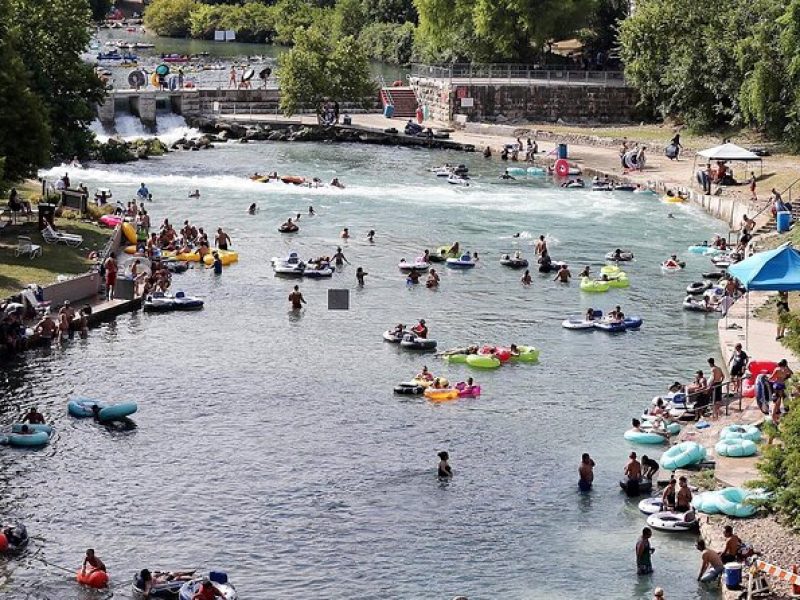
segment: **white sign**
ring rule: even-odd
[[[214,40],[222,42],[229,41],[235,41],[236,37],[236,32],[232,30],[215,30],[214,35]]]
[[[464,97],[460,99],[460,104],[462,108],[470,108],[474,107],[474,99],[471,97]]]
[[[220,104],[218,101],[214,101],[212,107],[213,112],[217,113],[220,112]]]

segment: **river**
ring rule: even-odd
[[[241,257],[219,277],[199,268],[174,277],[174,287],[207,299],[203,312],[126,315],[57,350],[30,352],[7,367],[0,389],[0,423],[9,425],[34,403],[56,424],[52,445],[38,453],[3,449],[0,455],[5,493],[0,498],[1,514],[24,520],[34,538],[25,556],[0,565],[8,598],[97,598],[78,588],[69,575],[39,561],[77,568],[87,547],[94,547],[109,567],[116,597],[126,598],[131,573],[144,567],[226,569],[243,598],[453,598],[571,599],[581,597],[648,599],[657,584],[672,598],[705,598],[694,580],[699,558],[689,537],[655,533],[654,576],[636,577],[633,547],[645,520],[616,484],[631,446],[621,438],[631,419],[673,380],[685,380],[717,352],[715,319],[681,311],[684,287],[711,264],[691,255],[685,275],[662,275],[658,262],[724,227],[693,207],[661,204],[655,196],[559,189],[544,181],[498,182],[499,165],[476,155],[353,145],[228,143],[209,151],[180,153],[122,166],[100,166],[70,173],[72,181],[111,188],[117,198],[128,198],[144,180],[153,194],[152,222],[191,220],[211,230],[222,224]],[[547,233],[554,259],[569,260],[575,275],[585,263],[600,267],[604,253],[616,247],[635,251],[630,288],[593,296],[536,274],[529,289],[497,262],[501,252],[519,249],[531,257],[537,234]],[[403,351],[382,341],[381,332],[396,322],[412,323],[424,317],[441,348],[473,342],[533,344],[541,349],[541,363],[480,372]],[[288,311],[287,295],[293,282],[273,277],[268,259],[296,249],[305,257],[334,251],[344,226],[354,234],[342,247],[350,263],[329,281],[300,281],[308,306],[298,315]],[[406,286],[397,261],[455,240],[482,257],[473,272],[442,271],[440,290]],[[483,388],[482,397],[443,404],[393,394],[391,388],[425,366],[455,381],[472,375]],[[135,431],[120,433],[66,416],[66,402],[73,395],[139,403]],[[564,316],[617,304],[646,320],[641,331],[614,335],[568,331],[559,326]],[[255,171],[342,178],[348,189],[308,189],[250,182],[246,176]],[[470,188],[450,186],[425,170],[444,162],[467,162],[475,178]],[[597,460],[595,490],[579,495],[576,470],[583,451]],[[319,216],[301,218],[298,236],[280,236],[276,225],[311,204]],[[326,310],[327,288],[351,289],[350,311]],[[435,478],[436,451],[448,449],[456,476],[445,484]],[[357,265],[369,272],[364,289],[354,287]],[[376,229],[375,244],[365,241],[367,229]],[[261,209],[254,217],[245,211],[252,201]],[[186,198],[197,187],[201,200]]]

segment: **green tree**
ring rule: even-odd
[[[95,118],[94,105],[105,97],[104,87],[91,66],[81,59],[81,55],[88,45],[91,16],[87,0],[11,0],[10,5],[15,14],[11,24],[18,39],[25,41],[25,50],[21,55],[29,74],[31,91],[37,95],[46,108],[52,141],[50,153],[56,157],[86,156],[93,142],[93,136],[88,130],[88,125]]]
[[[412,0],[363,0],[364,11],[368,22],[391,23],[404,23],[408,22],[416,24],[418,19],[417,11]]]
[[[367,17],[362,0],[338,0],[335,7],[334,12],[333,30],[335,35],[339,37],[352,36],[357,37],[360,33],[367,23]]]
[[[429,53],[447,55],[448,49],[455,48],[459,53],[464,52],[467,59],[482,60],[529,62],[539,57],[545,42],[554,37],[566,37],[581,28],[594,8],[594,0],[509,0],[499,3],[494,0],[414,0],[418,12],[422,44],[427,47]]]
[[[173,37],[184,37],[189,33],[191,25],[191,12],[199,6],[197,0],[153,0],[146,8],[144,16],[144,23],[146,27],[159,35]]]
[[[762,476],[759,484],[775,494],[775,504],[791,526],[796,529],[800,529],[800,407],[797,397],[799,391],[797,375],[790,380],[788,385],[789,397],[786,402],[789,412],[783,416],[778,427],[779,444],[771,444],[762,448],[762,458],[757,465]]]
[[[50,139],[46,110],[41,100],[30,87],[28,75],[19,52],[20,46],[18,33],[10,28],[12,14],[9,0],[0,0],[0,157],[5,157],[0,163],[0,180],[13,182],[35,174],[37,168],[49,158]]]
[[[362,47],[369,50],[370,59],[394,64],[405,65],[411,62],[414,44],[415,26],[411,23],[371,23],[363,29],[358,39]]]
[[[281,17],[277,19],[275,41],[280,44],[287,45],[294,43],[295,36],[300,29],[307,29],[316,24],[327,29],[332,9],[314,6],[305,0],[280,0],[274,7],[275,13]]]
[[[701,3],[690,0],[644,0],[638,4],[635,14],[620,24],[620,53],[624,64],[626,80],[639,91],[644,105],[663,117],[673,116],[685,119],[690,126],[699,130],[728,126],[738,121],[739,113],[737,98],[742,75],[736,60],[735,49],[742,31],[729,28],[728,13],[737,10],[724,0],[711,0]]]
[[[350,36],[336,40],[326,35],[317,27],[306,29],[300,29],[295,36],[294,47],[280,57],[278,71],[281,88],[280,106],[285,115],[292,115],[304,106],[318,107],[325,99],[352,102],[362,102],[377,91],[371,78],[369,62],[366,54],[356,40]]]

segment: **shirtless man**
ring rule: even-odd
[[[292,305],[292,310],[298,310],[302,308],[302,304],[307,304],[302,294],[299,290],[299,286],[295,285],[293,289],[288,298]]]
[[[345,262],[349,264],[349,262],[344,255],[341,247],[337,247],[336,253],[333,255],[332,259],[337,266],[342,266]]]
[[[449,464],[449,455],[446,451],[442,451],[437,454],[440,459],[437,470],[437,475],[440,479],[443,478],[449,478],[453,476],[452,469]]]
[[[85,575],[87,569],[87,565],[92,567],[92,571],[106,571],[106,567],[102,560],[95,555],[95,551],[92,549],[87,549],[85,558],[82,567],[82,571]]]
[[[676,493],[675,510],[677,512],[688,512],[691,508],[692,493],[688,486],[687,477],[681,476],[678,481],[678,489]]]
[[[568,264],[563,264],[557,272],[556,276],[555,276],[554,280],[563,283],[568,283],[571,277],[571,273],[568,268]]]
[[[344,239],[350,239],[349,228],[344,227],[340,235],[341,238]]]
[[[714,358],[709,358],[707,362],[711,370],[711,379],[710,384],[711,392],[712,414],[712,419],[717,419],[720,415],[720,411],[723,401],[722,385],[725,378],[724,374],[721,368],[715,364]]]
[[[22,423],[39,424],[45,424],[45,419],[43,415],[37,411],[36,407],[31,407],[31,408],[22,419]]]
[[[669,481],[662,494],[662,510],[671,510],[675,507],[676,501],[676,481],[674,477],[671,477]]]
[[[35,329],[35,333],[39,336],[41,340],[49,345],[56,331],[57,326],[50,316],[49,314],[44,316],[36,326]]]
[[[547,246],[544,235],[540,235],[538,239],[535,244],[535,255],[539,255],[544,254],[547,250]]]
[[[578,470],[579,476],[579,481],[578,486],[581,491],[589,491],[592,486],[594,475],[593,470],[595,463],[587,452],[582,455],[581,463]]]
[[[215,245],[221,250],[227,250],[230,243],[232,243],[229,235],[220,227],[217,231],[215,238]]]
[[[782,359],[772,373],[770,374],[769,379],[772,384],[775,396],[775,404],[777,408],[775,410],[780,411],[780,406],[785,396],[786,381],[793,375],[793,371],[788,366],[786,359]]]
[[[708,547],[707,549],[704,540],[698,540],[695,547],[703,554],[701,555],[702,561],[700,571],[697,580],[703,583],[708,583],[716,581],[720,576],[724,570],[724,565],[718,553]]]
[[[637,459],[637,456],[635,452],[631,452],[629,456],[629,460],[624,469],[624,474],[627,479],[627,485],[629,493],[636,492],[637,495],[642,473],[641,465]]]
[[[742,545],[742,541],[738,536],[734,534],[732,526],[726,525],[724,528],[724,536],[726,541],[725,546],[721,554],[721,559],[723,563],[736,562]]]

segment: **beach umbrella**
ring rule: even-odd
[[[790,243],[786,243],[773,250],[758,253],[740,262],[728,267],[728,273],[740,281],[747,291],[746,300],[747,305],[746,318],[746,345],[748,336],[749,322],[749,291],[753,290],[762,291],[800,291],[800,252],[792,247]]]

